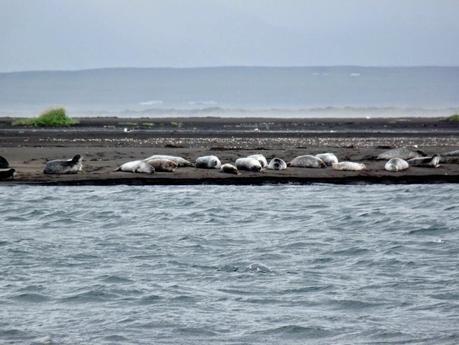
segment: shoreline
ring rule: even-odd
[[[1,180],[0,185],[168,185],[235,184],[239,185],[331,183],[338,184],[363,184],[459,183],[459,164],[443,164],[438,168],[423,168],[413,167],[401,172],[388,172],[384,170],[384,161],[376,161],[375,156],[390,148],[406,146],[418,147],[428,154],[443,153],[459,149],[459,123],[437,118],[393,119],[296,119],[269,119],[270,128],[282,128],[267,130],[254,130],[250,127],[240,129],[239,119],[200,118],[198,123],[195,118],[184,119],[181,129],[172,129],[159,123],[173,123],[172,118],[153,119],[158,129],[145,128],[138,124],[145,120],[140,118],[125,131],[125,119],[97,119],[97,123],[85,120],[75,127],[54,129],[42,128],[13,127],[0,118],[0,155],[6,158],[17,174],[14,180]],[[175,173],[157,173],[149,175],[114,172],[115,168],[125,162],[145,158],[154,154],[161,154],[181,156],[193,162],[197,157],[209,154],[217,155],[223,163],[234,162],[237,158],[260,152],[269,159],[278,157],[288,161],[297,156],[305,154],[315,154],[321,152],[334,152],[341,161],[348,160],[366,163],[368,169],[360,172],[335,171],[330,168],[321,169],[291,168],[281,171],[264,171],[260,173],[241,172],[238,176],[225,174],[218,171],[189,168],[178,168]],[[47,160],[72,158],[77,152],[85,158],[83,172],[76,175],[45,175],[41,172]],[[242,125],[259,126],[251,119],[243,119]]]

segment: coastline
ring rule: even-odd
[[[396,184],[413,183],[459,183],[459,164],[442,164],[438,169],[413,167],[401,172],[388,172],[384,170],[384,161],[377,161],[373,158],[390,147],[415,146],[429,154],[442,153],[459,149],[459,124],[440,118],[315,119],[249,118],[152,118],[148,119],[104,118],[81,118],[78,125],[70,128],[46,129],[11,126],[11,118],[0,118],[0,155],[8,159],[10,166],[16,169],[15,180],[1,180],[0,185],[113,185],[117,184],[138,185],[229,184],[269,184],[296,183],[300,184],[319,183],[351,184],[366,183]],[[242,172],[238,176],[225,174],[218,171],[189,168],[178,168],[175,173],[157,173],[150,175],[113,172],[115,168],[126,161],[145,158],[154,154],[179,155],[191,161],[202,155],[211,154],[217,155],[223,162],[234,162],[236,158],[262,152],[268,159],[278,157],[288,161],[297,155],[314,154],[322,152],[335,152],[340,160],[363,161],[369,169],[361,172],[337,171],[330,168],[320,169],[289,168],[282,171],[264,171],[260,173]],[[76,175],[43,175],[42,170],[46,160],[70,158],[78,153],[84,157],[84,170]]]

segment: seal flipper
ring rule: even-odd
[[[9,168],[9,163],[4,157],[0,156],[0,169],[5,169]]]

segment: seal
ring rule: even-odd
[[[243,170],[257,172],[261,172],[262,166],[258,159],[246,157],[245,158],[241,158],[237,159],[235,163],[238,170]]]
[[[10,169],[9,162],[4,157],[0,156],[0,179],[7,179],[14,178],[15,173],[15,169],[11,168]]]
[[[283,170],[287,168],[287,166],[286,162],[279,158],[273,158],[269,163],[267,167],[268,169],[273,170]]]
[[[332,164],[332,168],[335,170],[344,171],[360,171],[366,169],[366,168],[365,164],[361,163],[345,161],[341,162]]]
[[[302,155],[304,156],[299,156],[295,158],[288,163],[288,166],[292,167],[311,168],[325,168],[326,164],[321,159],[311,155]]]
[[[378,155],[376,159],[379,160],[386,160],[394,158],[400,158],[406,160],[414,158],[423,157],[427,156],[423,151],[419,150],[412,150],[406,147],[401,147],[403,148],[397,148],[386,151]]]
[[[143,160],[147,161],[155,159],[165,159],[174,161],[177,165],[179,167],[188,167],[193,166],[193,164],[187,160],[181,157],[176,156],[164,155],[153,155]]]
[[[328,166],[332,166],[333,163],[338,163],[338,159],[336,155],[332,153],[321,153],[314,156],[320,159]]]
[[[454,164],[459,164],[459,150],[454,150],[456,151],[445,152],[447,153],[443,153],[442,152],[440,161],[441,163]]]
[[[174,172],[178,166],[177,163],[171,160],[165,159],[152,159],[152,160],[145,161],[152,166],[156,172]]]
[[[14,178],[15,173],[15,169],[11,168],[0,168],[0,180]]]
[[[238,175],[240,174],[236,166],[232,165],[233,164],[226,163],[221,166],[221,171],[225,173],[233,174]]]
[[[6,158],[5,158],[2,156],[0,156],[0,169],[5,169],[9,168],[9,163]]]
[[[83,158],[78,154],[71,159],[65,160],[52,160],[47,162],[44,169],[44,174],[75,174],[82,170],[83,165],[82,162]]]
[[[268,164],[267,160],[264,155],[260,154],[252,154],[254,155],[250,155],[246,158],[252,158],[257,159],[260,163],[262,167],[263,168],[267,166]]]
[[[198,157],[196,160],[196,165],[195,163],[196,168],[207,169],[220,169],[221,165],[221,162],[217,156],[213,155],[208,155],[210,156],[206,156]]]
[[[441,159],[440,155],[435,154],[437,155],[435,155],[431,157],[426,157],[414,158],[410,159],[407,161],[410,166],[425,167],[429,167],[438,168]]]
[[[154,167],[150,164],[146,162],[143,160],[136,160],[134,161],[126,162],[116,169],[115,171],[129,172],[132,173],[140,173],[153,174],[155,171]]]
[[[409,164],[406,160],[399,158],[393,158],[386,162],[386,163],[384,167],[386,171],[395,171],[393,172],[402,171],[408,169],[410,165]]]

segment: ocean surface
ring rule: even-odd
[[[355,185],[180,186],[40,187],[28,186],[0,187],[0,344],[459,344],[459,185],[438,185]]]
[[[114,115],[122,117],[195,116],[269,116],[274,117],[323,116],[428,116],[449,115],[459,112],[459,67],[380,67],[339,66],[335,67],[226,67],[204,68],[119,68],[73,71],[48,71],[0,73],[0,116],[33,116],[52,106],[64,106],[72,116],[105,116]]]

